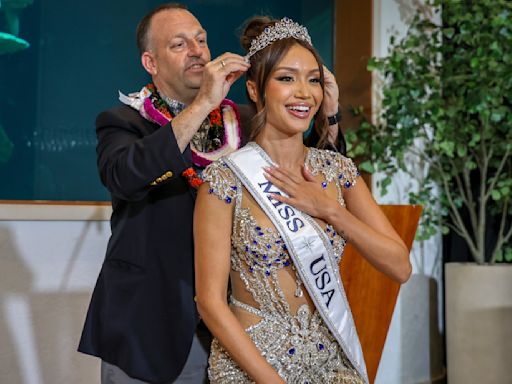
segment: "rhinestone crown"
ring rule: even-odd
[[[251,43],[250,49],[247,55],[245,57],[248,61],[254,54],[263,49],[275,41],[287,38],[293,38],[304,41],[312,45],[311,39],[306,27],[299,24],[286,17],[284,17],[273,25],[266,27],[262,33],[255,39]]]

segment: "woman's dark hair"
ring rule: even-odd
[[[319,55],[313,47],[305,41],[292,38],[285,38],[274,42],[263,49],[255,53],[250,59],[251,66],[246,75],[247,79],[255,82],[262,109],[255,115],[251,121],[250,139],[252,140],[260,133],[266,122],[265,91],[269,78],[275,67],[282,59],[293,45],[299,45],[305,48],[312,53],[318,64],[320,72],[320,83],[323,91],[324,89],[324,74],[322,61]],[[278,21],[267,16],[255,16],[247,21],[240,38],[241,45],[248,53],[252,41],[262,33],[266,27],[272,26]],[[315,117],[314,128],[318,136],[317,147],[321,148],[326,146],[328,142],[328,121],[322,104]],[[247,94],[250,103],[254,103]]]

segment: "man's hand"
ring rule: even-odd
[[[219,106],[222,101],[227,95],[232,84],[237,80],[249,69],[250,65],[242,56],[227,52],[216,58],[205,65],[201,87],[193,103],[202,105],[209,112]]]
[[[339,105],[339,89],[334,76],[329,70],[326,66],[323,66],[324,74],[324,84],[325,94],[324,101],[325,111],[327,116],[331,116],[335,115],[338,111]]]
[[[338,112],[339,106],[339,89],[334,76],[329,70],[326,66],[323,66],[324,74],[324,86],[325,92],[324,103],[325,111],[327,116],[334,116]],[[338,148],[339,123],[329,126],[329,134],[328,139],[333,147]]]
[[[242,56],[230,53],[224,53],[224,54],[206,64],[204,68],[202,81],[200,89],[193,102],[173,119],[172,126],[173,131],[180,149],[183,152],[196,132],[210,112],[219,106],[222,101],[227,95],[232,84],[246,72],[249,68],[250,64],[246,62]]]

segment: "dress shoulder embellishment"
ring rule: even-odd
[[[209,193],[215,195],[220,199],[229,204],[234,200],[240,187],[239,183],[231,170],[224,161],[221,159],[212,163],[203,171],[202,176],[204,182],[209,182]]]
[[[348,158],[337,152],[326,150],[322,150],[314,148],[309,148],[309,152],[306,163],[313,175],[322,174],[326,180],[322,185],[325,189],[326,185],[334,180],[336,180],[342,188],[349,188],[355,184],[357,178],[360,174],[352,159]]]
[[[347,189],[356,184],[358,176],[360,176],[360,173],[352,159],[344,156],[340,154],[337,154],[338,162],[339,160],[340,173],[338,176],[339,183],[343,188]]]

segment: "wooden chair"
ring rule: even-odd
[[[344,257],[340,264],[341,272],[348,300],[350,305],[361,344],[365,360],[370,383],[374,382],[388,330],[399,291],[400,285],[387,277],[372,266],[349,244],[346,248]],[[403,205],[380,205],[381,208],[410,251],[422,209],[421,206]]]

